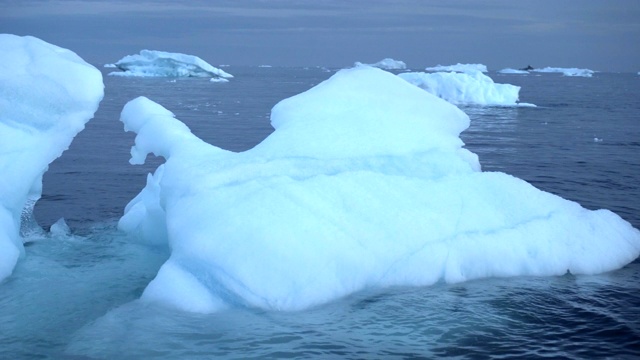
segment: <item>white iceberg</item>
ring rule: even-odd
[[[634,260],[640,254],[640,232],[609,210],[592,211],[503,173],[481,172],[477,156],[464,148],[458,134],[469,126],[469,117],[454,106],[384,71],[367,66],[339,71],[328,80],[303,93],[280,102],[272,109],[271,122],[276,131],[252,149],[237,154],[202,142],[168,110],[142,96],[125,105],[121,117],[126,130],[137,132],[130,162],[141,164],[150,152],[167,160],[148,178],[146,187],[128,204],[118,227],[154,242],[168,242],[172,254],[142,294],[142,301],[156,302],[194,312],[211,312],[230,305],[294,311],[323,303],[371,287],[431,285],[439,281],[456,282],[479,278],[533,275],[594,274],[617,269]]]
[[[113,64],[107,64],[106,67],[114,66],[123,71],[109,73],[109,75],[120,76],[153,77],[201,77],[224,78],[232,78],[232,75],[218,68],[214,67],[197,56],[159,51],[146,50],[142,50],[140,54],[128,55]]]
[[[506,106],[514,106],[521,105],[534,106],[530,104],[518,104],[520,87],[509,84],[500,84],[496,83],[488,76],[478,71],[465,73],[451,72],[421,73],[423,72],[403,73],[397,76],[416,86],[451,103],[461,105]]]
[[[459,72],[466,73],[485,72],[489,72],[486,66],[482,64],[465,64],[457,63],[459,64],[443,66],[444,65],[438,65],[434,67],[428,67],[424,70],[432,72]]]
[[[504,68],[506,69],[499,70],[498,73],[505,74],[530,74],[529,71],[525,70],[521,70],[509,68]]]
[[[534,69],[531,71],[542,73],[561,73],[565,76],[586,77],[592,77],[594,71],[589,69],[571,68],[544,67],[546,68]]]
[[[0,133],[0,281],[11,274],[20,255],[24,253],[22,234],[26,236],[39,229],[32,215],[33,207],[42,194],[42,177],[51,162],[57,158],[67,149],[75,135],[83,129],[86,122],[93,117],[103,96],[103,85],[101,72],[85,62],[73,52],[47,43],[34,37],[22,37],[0,33]]]
[[[390,70],[403,70],[407,68],[406,64],[403,61],[395,60],[391,58],[386,58],[376,63],[370,64],[364,64],[360,62],[356,62],[353,66],[361,66],[366,65],[379,68],[381,69]]]

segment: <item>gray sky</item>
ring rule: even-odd
[[[602,71],[640,72],[640,0],[346,0],[223,0],[219,1],[49,0],[0,0],[0,33],[35,36],[52,43],[72,50],[93,64],[111,63],[143,49],[159,50],[197,55],[212,64],[250,65],[317,66],[346,67],[357,61],[369,63],[388,57],[404,61],[414,70],[439,64],[482,63],[494,70],[510,67],[576,67]]]

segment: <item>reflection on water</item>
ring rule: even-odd
[[[498,128],[495,130],[499,130],[504,127],[514,126],[517,122],[518,114],[518,110],[527,110],[532,108],[526,107],[510,107],[502,106],[504,107],[494,106],[460,106],[461,111],[462,110],[474,120],[474,122],[470,128],[470,130],[474,128],[479,129],[485,129]]]

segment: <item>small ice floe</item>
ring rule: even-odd
[[[406,63],[402,62],[404,61],[395,60],[391,58],[386,58],[375,63],[369,64],[365,64],[360,62],[356,62],[353,66],[370,66],[375,67],[386,70],[403,70],[407,68]]]
[[[121,71],[112,72],[108,75],[119,76],[152,77],[190,77],[229,78],[233,78],[233,75],[211,65],[197,56],[178,53],[150,50],[142,50],[139,54],[129,55],[124,57],[113,64],[108,64],[114,66]]]
[[[50,228],[50,234],[53,236],[68,236],[72,233],[69,227],[65,221],[64,218],[61,218],[55,222]]]
[[[418,72],[410,72],[399,74],[398,76],[410,83],[453,104],[460,105],[501,106],[524,106],[535,107],[535,105],[526,103],[519,103],[519,95],[520,87],[515,85],[495,83],[490,77],[478,70],[467,70],[467,72],[434,72],[430,73]]]

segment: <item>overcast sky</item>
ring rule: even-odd
[[[404,61],[414,70],[439,64],[482,63],[494,70],[510,67],[578,67],[601,71],[640,71],[640,0],[320,0],[251,0],[193,1],[0,0],[0,33],[35,36],[52,43],[72,50],[93,64],[111,63],[143,49],[159,50],[197,55],[213,65],[228,64],[234,65],[317,66],[346,67],[357,61],[369,63],[388,57]]]

